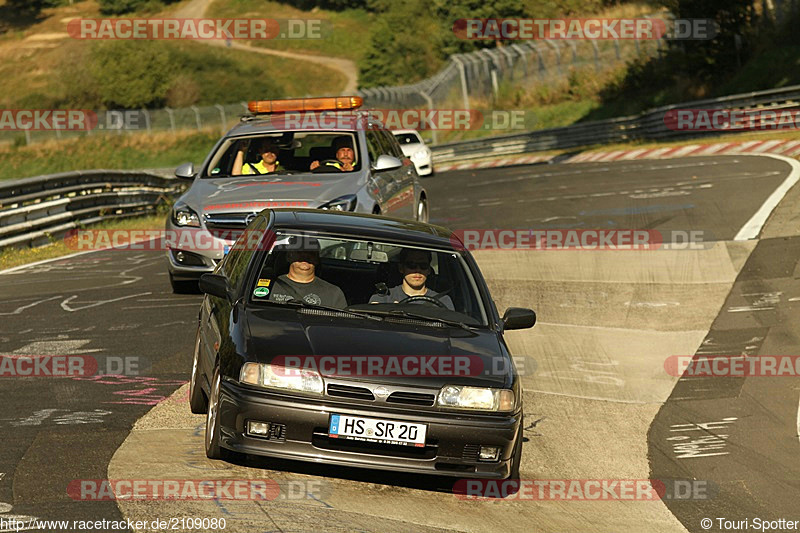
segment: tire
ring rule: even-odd
[[[421,197],[417,207],[417,221],[419,222],[428,223],[429,219],[427,199],[425,197]]]
[[[193,414],[206,414],[208,409],[208,404],[203,393],[201,385],[200,356],[200,333],[198,331],[193,358],[192,370],[189,393],[189,399],[190,409]]]
[[[211,459],[224,459],[227,455],[224,449],[220,447],[219,404],[220,386],[221,380],[219,364],[218,361],[215,365],[211,386],[206,419],[205,438],[205,449],[207,457]]]
[[[173,293],[176,294],[199,294],[199,286],[197,281],[185,280],[175,280],[172,274],[169,274],[169,278]]]

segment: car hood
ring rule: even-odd
[[[227,212],[246,211],[257,211],[270,207],[317,207],[342,195],[355,193],[361,185],[362,173],[352,172],[343,177],[333,176],[329,174],[307,174],[250,176],[243,178],[210,178],[196,179],[190,188],[181,199],[190,206],[201,211]]]
[[[503,388],[511,387],[513,380],[509,356],[499,341],[496,333],[490,330],[477,330],[473,333],[456,328],[415,327],[385,322],[373,323],[369,321],[337,319],[332,324],[329,318],[304,317],[301,312],[270,308],[247,311],[248,336],[246,352],[249,361],[280,364],[292,356],[300,356],[301,364],[316,365],[324,371],[328,367],[322,366],[322,356],[337,356],[344,359],[352,370],[359,361],[352,356],[374,356],[375,363],[388,371],[372,373],[354,371],[338,374],[337,379],[377,382],[395,385],[410,385],[437,388],[447,384],[456,384]],[[392,356],[428,356],[412,358],[412,363],[435,362],[429,375],[421,376],[397,370],[397,364],[404,358]],[[455,357],[466,371],[456,375],[446,361]],[[370,364],[361,357],[361,365]]]
[[[418,143],[412,143],[408,144],[402,144],[401,147],[404,154],[408,157],[412,156],[415,153],[425,148],[424,144]]]

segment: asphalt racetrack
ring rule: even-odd
[[[535,308],[539,321],[533,329],[505,334],[523,376],[526,420],[522,478],[584,484],[588,481],[658,480],[664,488],[662,499],[562,497],[537,497],[537,491],[521,491],[507,499],[469,500],[452,494],[454,481],[250,457],[236,464],[206,460],[203,448],[203,416],[190,415],[186,397],[200,296],[171,294],[162,252],[110,250],[79,255],[0,273],[0,351],[6,359],[29,355],[83,355],[98,363],[100,374],[88,378],[0,377],[0,530],[84,531],[71,521],[141,521],[117,531],[341,532],[501,532],[518,531],[635,532],[726,531],[720,517],[731,521],[800,520],[800,442],[798,436],[799,377],[680,377],[664,368],[669,357],[792,355],[800,353],[800,326],[792,319],[800,302],[800,192],[795,185],[800,165],[775,156],[721,156],[662,160],[524,166],[443,173],[423,181],[429,193],[432,222],[456,229],[632,229],[657,231],[675,245],[656,250],[481,250],[474,252],[501,312],[510,305]],[[243,499],[164,501],[85,499],[74,489],[83,480],[268,480],[281,488],[271,502]],[[186,518],[225,519],[225,528],[186,527]],[[70,521],[69,527],[41,526],[36,519]],[[692,232],[702,240],[687,247],[682,239]]]

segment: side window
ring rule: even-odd
[[[384,152],[388,155],[394,156],[402,161],[405,157],[399,145],[394,137],[391,133],[386,130],[382,130],[378,133],[381,133],[383,137],[384,142],[386,146],[386,151]]]
[[[368,130],[366,133],[367,149],[369,154],[370,162],[374,163],[377,159],[379,155],[383,153],[381,145],[377,135],[374,130]]]
[[[239,237],[230,250],[223,264],[223,272],[228,278],[234,291],[238,292],[240,288],[249,263],[257,247],[253,235],[262,235],[266,227],[267,222],[265,217],[258,217],[256,222],[250,225],[242,236]]]

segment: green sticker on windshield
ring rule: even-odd
[[[267,297],[270,291],[269,288],[265,287],[258,287],[253,291],[253,295],[257,297]]]

